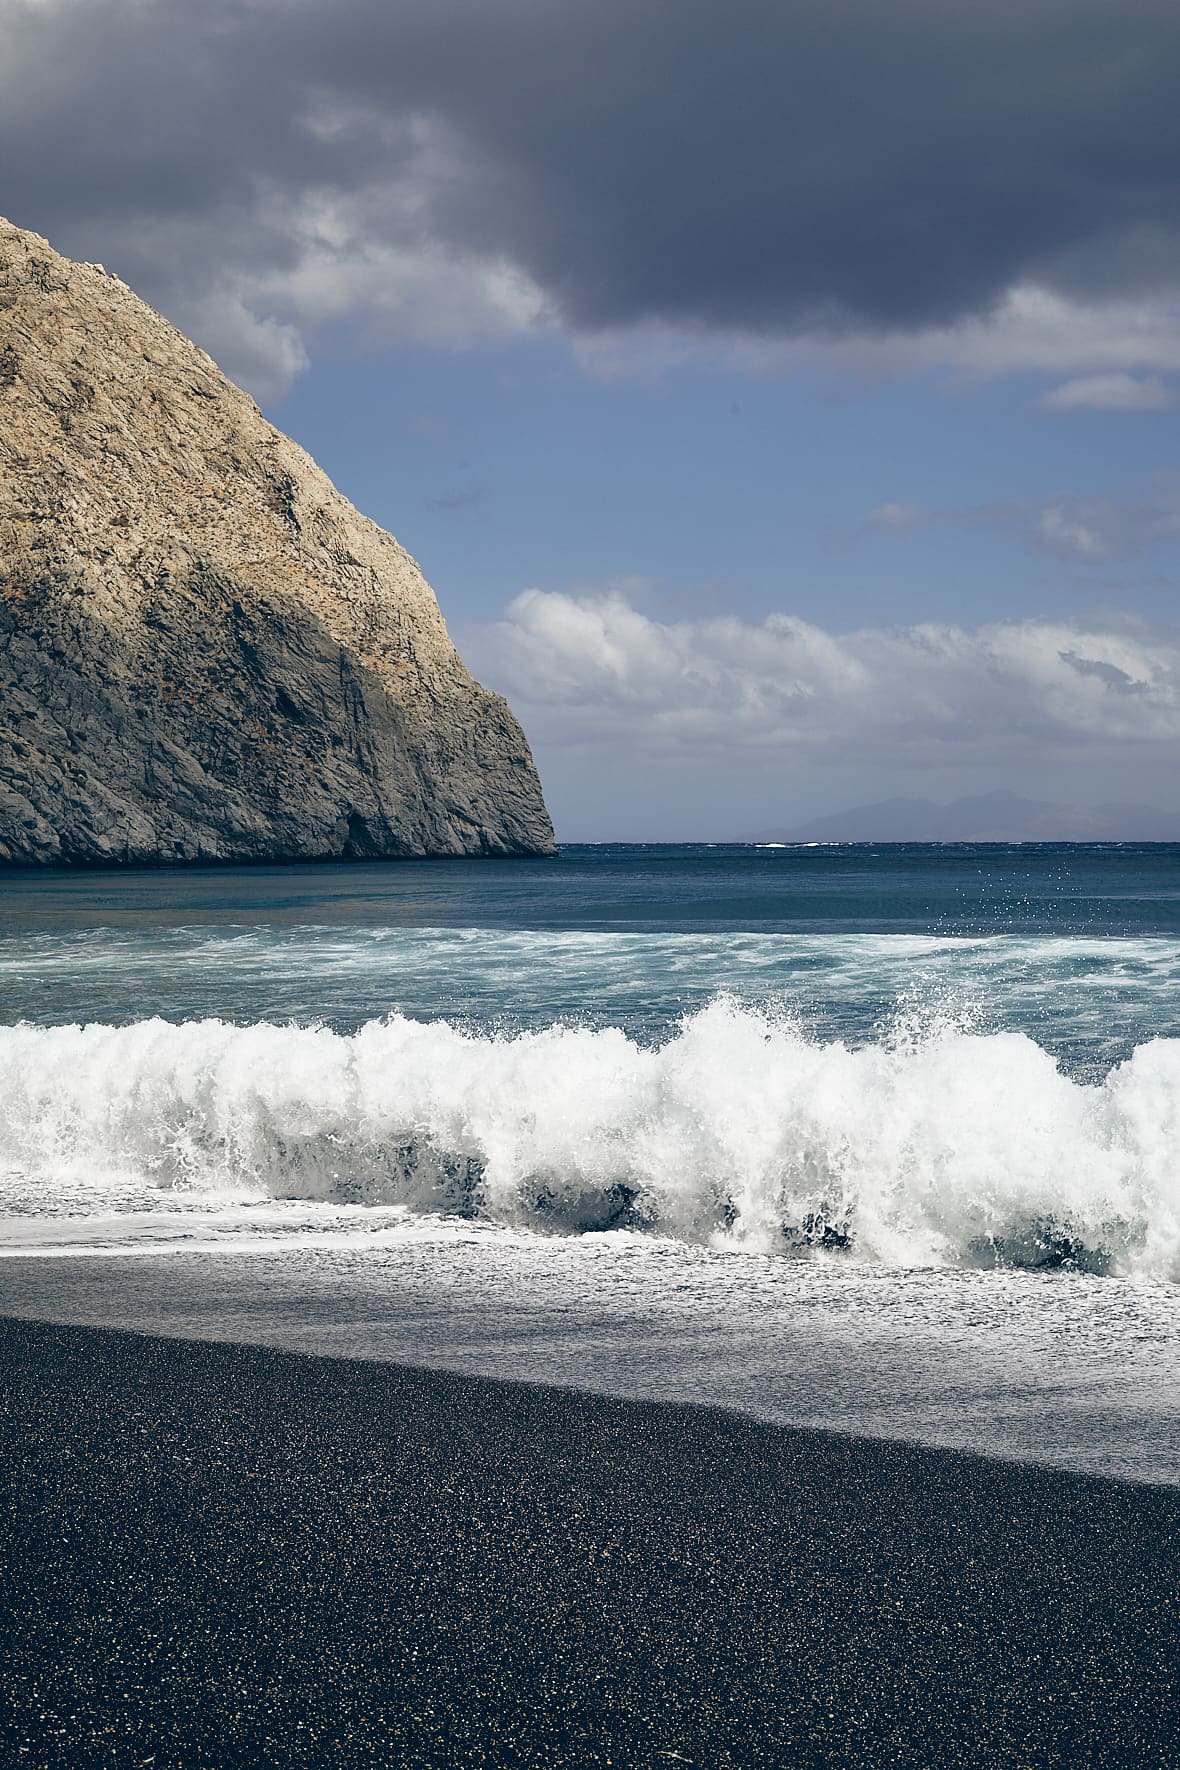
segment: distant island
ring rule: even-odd
[[[399,543],[354,509],[302,449],[274,428],[203,352],[100,266],[70,262],[39,237],[0,220],[0,864],[47,866],[553,853],[553,833],[527,742],[505,701],[475,683],[456,653],[429,584]]]
[[[760,832],[746,838],[753,842],[841,841],[846,842],[1180,841],[1180,815],[1137,804],[1105,804],[1087,808],[1025,798],[1012,792],[998,791],[942,803],[923,798],[893,798],[838,813],[814,817],[790,829]]]

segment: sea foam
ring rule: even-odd
[[[35,1215],[108,1211],[129,1186],[167,1201],[329,1200],[452,1213],[563,1234],[628,1227],[700,1244],[913,1265],[1067,1265],[1180,1279],[1180,1040],[1153,1039],[1091,1086],[1067,1077],[1042,1047],[1020,1032],[978,1033],[954,1022],[902,1023],[886,1039],[859,1047],[814,1040],[792,1019],[720,999],[685,1020],[661,1045],[642,1046],[617,1029],[558,1025],[508,1036],[394,1016],[345,1035],[326,1028],[217,1022],[0,1028],[0,1211]]]

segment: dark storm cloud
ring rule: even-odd
[[[175,256],[176,274],[209,275],[222,263],[280,274],[297,262],[291,206],[354,204],[353,222],[401,250],[434,249],[518,266],[568,325],[589,329],[645,321],[782,334],[820,323],[902,329],[979,313],[1016,281],[1032,278],[1084,293],[1136,292],[1180,281],[1180,9],[1150,0],[793,0],[563,0],[53,0],[0,0],[6,54],[0,64],[0,210],[61,240],[145,237]]]

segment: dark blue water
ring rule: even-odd
[[[618,1028],[650,1043],[721,994],[796,1015],[814,1037],[862,1041],[886,1035],[900,1015],[966,1016],[981,1031],[1021,1028],[1079,1075],[1104,1072],[1149,1036],[1176,1034],[1180,1019],[1180,848],[1162,845],[795,846],[570,846],[555,862],[444,861],[386,865],[0,875],[0,1023],[98,1021],[121,1025],[148,1017],[323,1023],[345,1032],[393,1012],[507,1031],[561,1022]]]
[[[437,926],[600,931],[983,933],[1118,935],[1180,934],[1180,845],[1121,844],[725,846],[699,845],[569,845],[557,860],[499,862],[448,860],[360,865],[33,874],[0,872],[0,909],[4,932],[201,925]]]

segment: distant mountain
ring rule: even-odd
[[[749,837],[751,841],[1007,842],[1016,841],[1180,841],[1180,815],[1137,804],[1103,804],[1090,809],[1025,798],[1005,790],[941,803],[921,798],[895,798],[830,815],[816,817],[787,831],[765,832]]]

